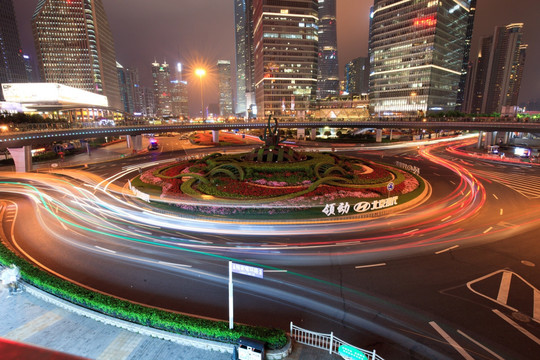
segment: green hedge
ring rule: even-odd
[[[259,340],[265,342],[269,349],[278,349],[284,347],[287,341],[285,332],[280,329],[272,329],[254,326],[235,324],[235,329],[229,330],[227,321],[216,321],[189,316],[148,307],[122,300],[86,289],[52,275],[27,262],[10,251],[4,244],[0,241],[0,264],[6,266],[13,264],[19,267],[22,279],[29,284],[70,302],[116,318],[174,333],[228,343],[237,343],[238,339],[243,336]]]

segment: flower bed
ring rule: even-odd
[[[210,154],[201,159],[186,161],[149,170],[140,177],[141,181],[150,185],[159,185],[162,189],[162,199],[190,200],[188,205],[174,200],[175,205],[182,211],[218,215],[244,214],[261,215],[266,213],[295,214],[316,208],[316,212],[311,212],[312,216],[320,216],[320,207],[331,202],[359,202],[363,199],[380,199],[412,193],[411,198],[422,188],[420,179],[401,169],[356,158],[339,156],[333,153],[304,153],[292,154],[290,149],[285,150],[274,147],[257,149],[247,154],[230,155]],[[291,161],[278,161],[283,153],[287,153]],[[394,188],[390,194],[387,189],[388,182],[394,182]],[[257,210],[254,205],[261,205]]]

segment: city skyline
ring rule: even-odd
[[[234,27],[234,2],[220,2],[204,0],[189,4],[182,2],[171,3],[165,0],[157,0],[151,4],[141,0],[124,0],[112,1],[104,0],[104,5],[114,37],[118,61],[125,66],[138,69],[144,86],[151,86],[151,70],[149,64],[155,59],[170,62],[183,61],[188,69],[190,64],[198,61],[213,65],[220,59],[231,59],[231,64],[235,64]],[[534,34],[540,31],[540,25],[534,20],[535,16],[540,10],[540,2],[529,0],[516,0],[511,7],[505,7],[503,12],[499,9],[508,2],[504,0],[477,0],[477,17],[472,41],[471,60],[475,60],[480,37],[491,34],[495,26],[516,22],[524,22],[524,42],[529,44],[528,55],[531,60],[540,56],[540,40],[535,38]],[[367,55],[369,8],[373,5],[373,0],[337,0],[338,45],[340,78],[342,77],[345,64],[354,58]],[[35,54],[31,37],[30,20],[38,0],[22,0],[14,2],[23,51],[30,54]],[[540,84],[537,80],[540,76],[540,71],[532,60],[525,68],[524,78],[521,89],[520,103],[540,98]],[[218,102],[217,82],[207,78],[208,86],[205,96],[205,103]],[[197,81],[190,81],[190,94],[197,94],[199,89]],[[204,15],[210,7],[217,16],[212,17],[210,21],[205,20]],[[190,107],[197,108],[196,102]]]

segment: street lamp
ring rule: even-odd
[[[203,88],[202,77],[206,75],[206,70],[201,68],[197,68],[195,71],[195,74],[199,77],[200,81],[201,95],[201,101],[202,117],[203,123],[204,121],[204,111],[203,92]]]

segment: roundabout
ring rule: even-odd
[[[238,321],[283,329],[288,322],[301,323],[313,330],[325,323],[324,330],[338,328],[346,340],[370,348],[364,336],[369,331],[373,340],[400,338],[386,332],[402,319],[418,333],[430,333],[422,306],[429,301],[435,307],[441,300],[449,310],[456,303],[463,307],[470,303],[455,302],[437,287],[444,282],[445,289],[470,279],[470,266],[477,267],[476,248],[501,241],[518,230],[495,218],[517,212],[523,202],[509,196],[503,210],[483,206],[503,196],[490,182],[480,182],[465,163],[448,157],[443,146],[416,147],[412,150],[390,150],[382,156],[377,153],[359,155],[357,150],[330,152],[305,151],[290,155],[287,148],[270,148],[278,156],[269,160],[269,148],[231,153],[184,154],[159,161],[139,161],[130,165],[119,164],[105,175],[95,176],[89,170],[59,169],[50,174],[18,175],[16,181],[4,175],[3,192],[12,202],[5,205],[6,212],[19,203],[24,219],[16,216],[8,234],[15,249],[23,249],[40,267],[90,289],[141,304],[218,319],[224,319],[222,300],[225,292],[227,263],[231,261],[264,269],[264,282],[238,281],[237,290],[245,296],[238,298]],[[508,222],[521,224],[520,233],[537,225],[531,218],[536,212],[525,217],[505,216]],[[456,266],[452,261],[457,253],[470,255],[474,259]],[[407,179],[418,181],[411,192],[403,192]],[[127,187],[128,179],[138,192],[145,192],[148,202]],[[286,151],[298,168],[289,168],[290,162],[274,160],[286,157]],[[365,322],[377,313],[384,313],[386,318]],[[497,191],[496,197],[486,191],[484,184]],[[249,189],[249,198],[238,195],[244,189]],[[537,258],[524,258],[538,264]],[[142,184],[147,177],[155,181]],[[236,208],[241,212],[224,212]],[[428,308],[435,315],[438,309]],[[476,332],[482,331],[467,323]],[[384,322],[386,329],[377,328]]]

